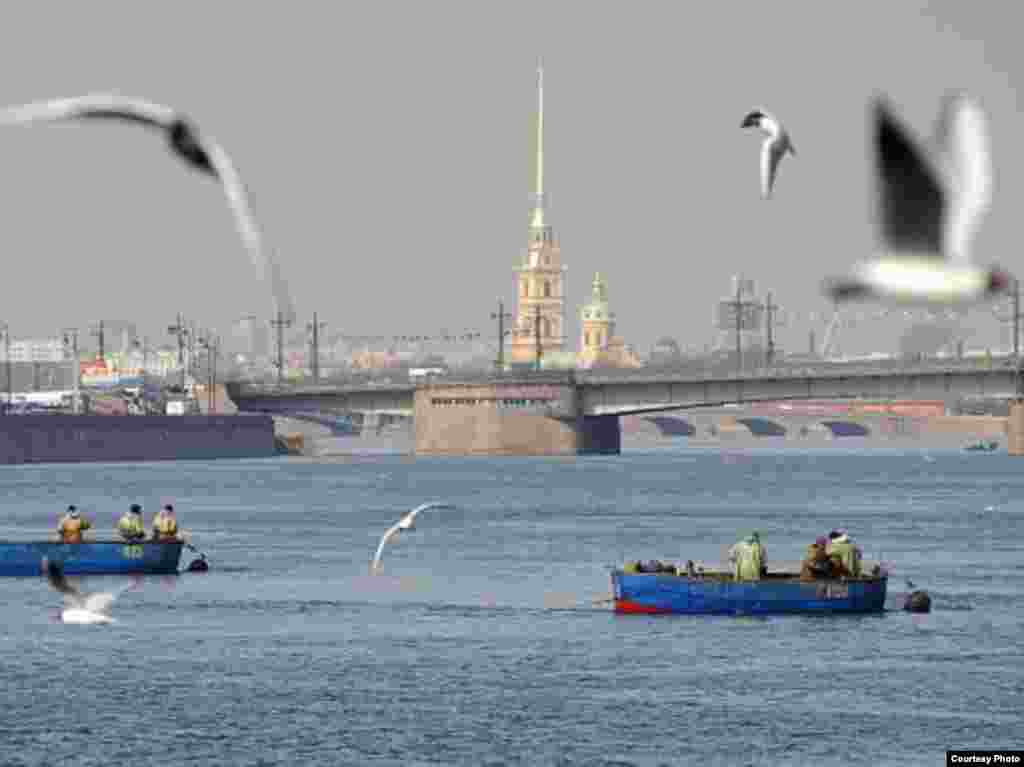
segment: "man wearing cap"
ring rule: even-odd
[[[745,580],[750,581],[759,580],[766,569],[766,548],[761,544],[758,531],[754,531],[732,546],[729,551],[729,560],[734,563],[734,576],[736,581]]]
[[[860,577],[862,573],[861,551],[851,541],[846,530],[833,530],[829,535],[828,552],[830,557],[837,566],[843,576]]]
[[[118,523],[118,531],[125,540],[132,541],[142,541],[145,537],[145,530],[141,506],[138,504],[132,504],[129,511],[122,515]]]
[[[178,540],[177,535],[178,531],[176,519],[172,504],[166,504],[153,520],[153,540],[162,541],[174,541]]]
[[[60,521],[57,530],[60,540],[64,543],[83,543],[83,533],[92,526],[88,519],[82,517],[77,509],[75,505],[69,505],[67,512]]]

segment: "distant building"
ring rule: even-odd
[[[366,370],[390,368],[396,368],[402,366],[402,360],[398,355],[391,352],[372,351],[364,350],[353,354],[351,360],[351,368],[359,370]]]
[[[70,354],[66,349],[62,338],[46,338],[44,339],[32,339],[12,340],[10,344],[10,361],[15,362],[60,362],[70,359]]]

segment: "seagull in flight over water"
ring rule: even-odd
[[[64,595],[65,607],[61,613],[61,622],[80,624],[108,624],[116,621],[110,614],[110,609],[116,597],[130,586],[125,587],[115,592],[84,593],[70,583],[64,573],[63,568],[59,563],[44,558],[42,562],[43,569],[52,588]]]
[[[382,537],[371,565],[371,574],[379,571],[382,552],[387,542],[401,531],[415,529],[415,518],[421,512],[430,509],[455,509],[454,505],[441,502],[428,502],[417,507],[408,513],[386,531]]]
[[[203,136],[187,118],[166,106],[113,93],[95,93],[82,96],[35,102],[0,110],[0,126],[23,125],[44,122],[99,119],[134,123],[163,132],[172,151],[191,167],[220,182],[234,216],[237,228],[253,264],[269,282],[276,310],[285,313],[285,319],[293,318],[294,312],[277,264],[264,253],[261,235],[252,213],[241,177],[223,148],[208,136]]]
[[[962,92],[948,95],[939,118],[937,135],[931,146],[921,146],[899,122],[883,99],[877,99],[873,106],[874,140],[880,218],[881,252],[875,258],[857,265],[849,276],[825,282],[825,293],[837,303],[867,298],[895,304],[969,304],[996,298],[1011,290],[1015,279],[1002,268],[973,265],[969,250],[971,240],[991,201],[992,171],[985,114],[975,102]]]
[[[761,148],[760,169],[761,195],[765,199],[770,199],[779,164],[787,151],[796,156],[796,153],[788,133],[782,125],[772,114],[756,108],[745,116],[741,124],[740,128],[759,128],[765,135]]]

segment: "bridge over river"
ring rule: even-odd
[[[738,404],[795,400],[858,399],[881,400],[931,399],[948,401],[966,397],[1004,397],[1019,400],[1020,378],[1016,366],[1003,361],[994,365],[969,362],[909,366],[881,365],[831,365],[827,367],[765,369],[752,374],[702,376],[615,370],[517,372],[465,378],[438,378],[422,383],[362,385],[277,386],[235,382],[227,384],[229,395],[241,411],[286,415],[307,414],[357,416],[368,422],[413,417],[417,454],[521,454],[618,453],[621,445],[620,416]],[[1009,451],[1024,455],[1024,407],[1014,401],[1008,421]]]

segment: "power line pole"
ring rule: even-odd
[[[1024,397],[1024,380],[1022,380],[1021,365],[1019,352],[1020,340],[1020,280],[1014,276],[1013,281],[1013,342],[1014,364],[1017,379],[1016,392],[1018,398]]]
[[[199,334],[196,329],[196,324],[194,320],[189,322],[189,327],[186,332],[186,368],[189,379],[194,377],[195,357],[195,347]]]
[[[770,367],[773,364],[774,358],[773,319],[774,315],[774,310],[779,308],[772,303],[772,294],[768,291],[765,304],[766,320],[766,367]]]
[[[105,361],[105,344],[104,321],[100,319],[98,328],[91,333],[94,337],[98,337],[98,354],[97,359],[101,361]]]
[[[738,279],[737,284],[736,295],[734,303],[735,315],[735,339],[736,345],[737,375],[742,375],[742,342],[741,335],[742,313],[742,279]]]
[[[9,415],[12,401],[12,368],[10,356],[10,334],[9,325],[5,322],[0,323],[0,332],[2,332],[4,338],[5,354],[5,362],[7,390],[7,398],[4,410],[4,415]]]
[[[284,366],[283,349],[283,339],[284,329],[292,324],[290,319],[285,319],[282,311],[278,311],[276,319],[271,320],[271,325],[275,327],[277,332],[277,359],[275,365],[277,368],[277,378],[278,386],[283,386],[283,370]]]
[[[536,370],[541,370],[543,352],[541,338],[541,309],[540,304],[535,304],[535,316],[534,329],[535,341],[536,363]]]
[[[320,376],[319,353],[319,330],[326,327],[326,323],[322,323],[318,322],[318,316],[315,311],[312,324],[307,324],[307,331],[312,331],[312,338],[311,342],[312,348],[312,353],[311,366],[314,383],[319,383]]]
[[[504,306],[503,301],[499,300],[497,313],[491,313],[491,320],[498,320],[498,355],[495,363],[498,371],[500,372],[504,370],[504,343],[506,332],[504,326],[504,322],[513,318],[512,314],[504,311]]]
[[[188,333],[188,330],[184,323],[184,319],[179,312],[176,324],[168,327],[168,333],[176,336],[178,345],[178,362],[180,369],[182,393],[184,392],[186,380],[185,355],[185,338]]]
[[[1020,283],[1018,279],[1014,277],[1013,302],[1013,352],[1016,365],[1019,359],[1020,333],[1020,321],[1021,317],[1020,310]]]
[[[207,332],[205,338],[200,338],[198,342],[200,347],[207,351],[207,359],[208,369],[207,373],[208,383],[208,407],[207,414],[210,415],[215,412],[216,366],[217,358],[219,354],[220,339]]]
[[[66,348],[70,344],[71,359],[73,370],[73,414],[80,414],[80,385],[81,371],[78,347],[78,328],[71,328],[63,330],[63,342]]]

